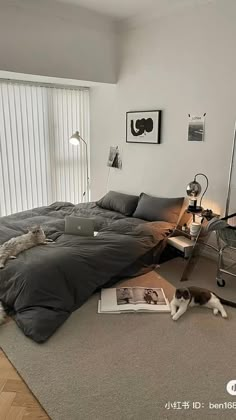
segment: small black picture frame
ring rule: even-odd
[[[126,142],[129,143],[152,144],[160,144],[161,140],[161,126],[162,110],[153,110],[151,111],[132,111],[126,112]]]

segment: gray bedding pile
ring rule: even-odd
[[[26,232],[28,227],[39,224],[43,227],[48,238],[54,239],[55,243],[35,247],[20,254],[16,260],[9,260],[4,269],[0,271],[0,299],[9,311],[13,313],[16,322],[25,335],[37,342],[44,342],[54,333],[57,328],[99,288],[109,285],[114,284],[116,280],[124,276],[137,275],[145,263],[145,256],[162,249],[164,239],[173,226],[166,222],[160,222],[146,223],[142,220],[131,217],[127,217],[117,212],[102,209],[93,203],[74,205],[70,203],[58,202],[46,207],[42,207],[5,217],[0,218],[0,243],[3,243],[12,237],[20,235]],[[93,218],[95,222],[95,230],[100,231],[96,237],[82,237],[64,234],[64,219],[66,215],[75,215]]]

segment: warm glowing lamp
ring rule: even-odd
[[[199,173],[194,176],[194,180],[189,183],[186,188],[187,194],[189,198],[189,202],[188,211],[196,213],[200,213],[203,209],[201,205],[203,196],[204,196],[207,190],[209,184],[208,179],[206,175],[201,173]],[[200,183],[195,179],[199,176],[203,176],[206,180],[206,187],[200,199],[199,207],[197,204],[197,201],[200,196],[202,189]]]

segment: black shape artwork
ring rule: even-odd
[[[112,167],[117,168],[119,168],[119,157],[118,152],[117,152],[113,161],[112,166]]]
[[[143,118],[141,119],[137,119],[135,122],[135,128],[134,125],[134,120],[131,120],[131,132],[133,136],[139,136],[145,134],[146,132],[149,133],[153,131],[153,126],[154,126],[152,118],[146,118],[148,119]]]
[[[162,110],[148,110],[146,111],[130,111],[126,112],[126,142],[129,143],[157,144],[161,143],[160,142],[161,126],[161,120]]]

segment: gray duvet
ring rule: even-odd
[[[42,207],[5,217],[0,218],[0,244],[13,237],[25,233],[28,227],[39,224],[43,227],[48,238],[54,239],[55,243],[35,247],[20,254],[16,260],[9,260],[4,269],[0,271],[0,299],[8,311],[13,315],[16,322],[25,335],[37,342],[44,342],[54,333],[57,328],[99,288],[114,284],[117,279],[127,276],[138,275],[146,263],[145,257],[151,253],[161,251],[164,240],[173,226],[167,222],[146,223],[142,220],[123,216],[122,214],[102,209],[94,203],[74,205],[70,203],[58,202],[46,207]],[[92,218],[95,223],[95,230],[100,231],[96,237],[82,237],[64,234],[64,217],[71,214]]]

